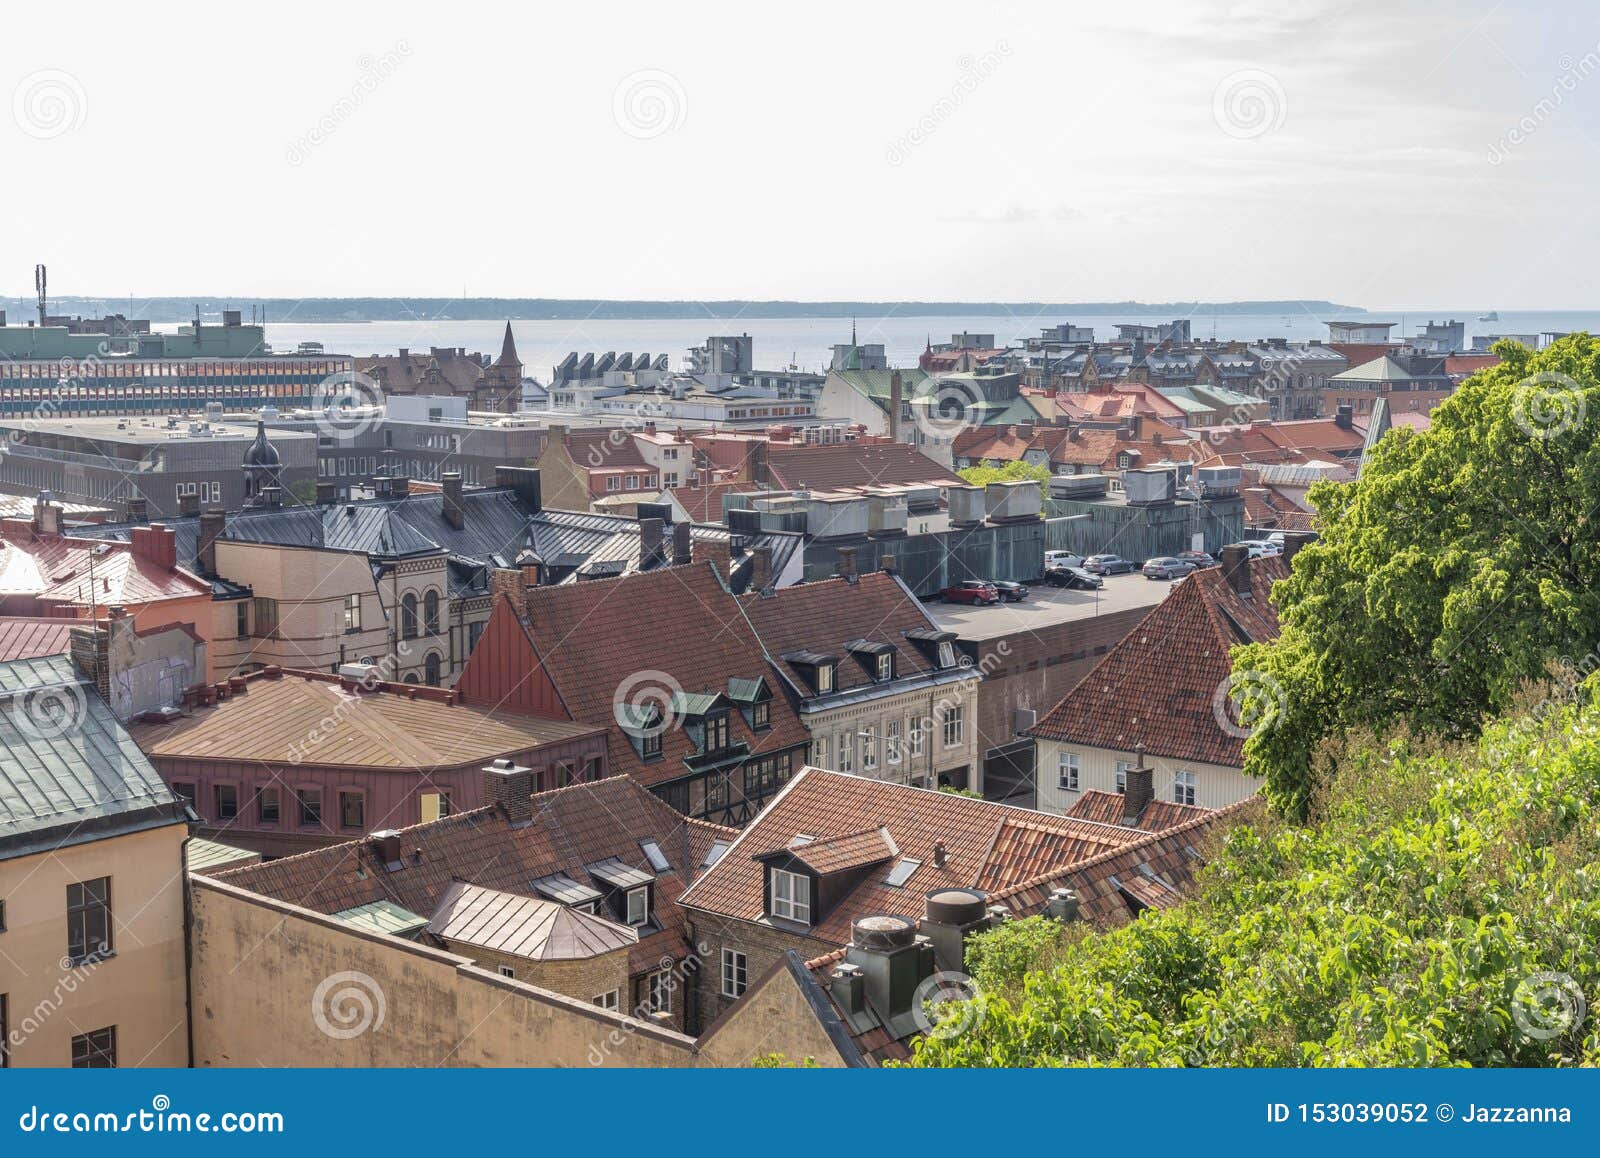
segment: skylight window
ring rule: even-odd
[[[718,840],[711,844],[701,865],[701,869],[708,869],[718,863],[731,846],[729,842]]]
[[[921,861],[908,858],[903,858],[893,866],[884,883],[893,887],[902,887],[921,866]]]
[[[651,866],[657,873],[669,870],[670,864],[662,852],[657,842],[653,840],[644,840],[640,842],[640,846]]]

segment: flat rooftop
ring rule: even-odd
[[[257,418],[253,415],[237,415],[228,417],[200,432],[190,433],[190,423],[204,420],[180,417],[176,426],[168,428],[166,416],[29,418],[25,421],[8,422],[0,418],[0,431],[25,430],[31,434],[65,438],[86,438],[104,442],[150,446],[163,445],[181,441],[229,442],[247,444],[255,438]],[[316,438],[315,432],[274,428],[270,436],[273,442]]]
[[[1175,586],[1172,581],[1150,580],[1136,573],[1108,577],[1098,592],[1046,586],[1042,583],[1030,583],[1028,599],[988,606],[951,604],[938,600],[925,604],[927,611],[940,627],[955,632],[963,639],[977,641],[1133,609],[1153,607],[1164,599]]]

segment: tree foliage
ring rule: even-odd
[[[1600,884],[1593,872],[1600,849],[1600,706],[1563,702],[1487,728],[1477,744],[1392,737],[1352,741],[1338,760],[1322,818],[1314,828],[1273,819],[1234,830],[1203,873],[1195,899],[1105,934],[1054,940],[1023,922],[976,939],[983,1014],[965,1034],[919,1040],[912,1064],[923,1066],[1177,1065],[1266,1066],[1545,1065],[1600,1063],[1600,1024],[1582,1017],[1581,998],[1600,1003]]]
[[[993,482],[1008,482],[1030,480],[1037,482],[1044,497],[1048,499],[1048,488],[1051,475],[1049,467],[1017,460],[998,466],[984,464],[965,468],[957,472],[961,478],[972,485],[985,486]]]
[[[1544,676],[1551,662],[1577,663],[1600,639],[1600,540],[1591,521],[1600,503],[1600,342],[1575,334],[1537,353],[1511,342],[1496,345],[1502,364],[1474,376],[1434,411],[1428,432],[1397,429],[1381,440],[1356,483],[1321,483],[1310,492],[1319,513],[1322,539],[1298,552],[1291,576],[1274,591],[1284,625],[1279,640],[1237,649],[1234,671],[1258,672],[1281,689],[1282,711],[1274,727],[1259,730],[1246,744],[1246,771],[1264,778],[1267,793],[1292,816],[1304,816],[1328,767],[1318,744],[1353,727],[1383,728],[1402,719],[1420,732],[1457,737],[1473,735],[1482,720],[1506,708],[1519,685]]]

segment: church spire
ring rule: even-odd
[[[515,345],[511,322],[507,320],[502,345],[502,349],[496,364],[503,366],[521,366]]]

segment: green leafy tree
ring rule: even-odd
[[[1348,729],[1406,721],[1421,732],[1470,737],[1484,718],[1506,708],[1519,685],[1544,676],[1550,663],[1590,654],[1600,638],[1600,541],[1593,522],[1600,496],[1600,342],[1575,334],[1537,353],[1512,342],[1495,345],[1503,363],[1471,378],[1433,412],[1429,431],[1394,430],[1379,443],[1356,483],[1321,483],[1310,492],[1320,518],[1321,540],[1297,553],[1291,576],[1275,590],[1284,629],[1279,640],[1236,650],[1235,672],[1262,673],[1251,684],[1280,690],[1281,711],[1271,727],[1258,728],[1245,745],[1246,771],[1264,778],[1267,793],[1292,816],[1305,816],[1328,769],[1321,742]]]
[[[1352,741],[1336,764],[1323,817],[1315,827],[1295,826],[1264,813],[1258,824],[1234,829],[1212,856],[1192,901],[1169,910],[1151,910],[1114,932],[1066,937],[1057,945],[1025,921],[979,936],[974,947],[984,1006],[965,1033],[919,1039],[911,1063],[918,1066],[1447,1066],[1591,1065],[1600,1063],[1600,1024],[1584,1010],[1600,1002],[1600,889],[1592,882],[1600,836],[1600,708],[1559,698],[1517,718],[1489,725],[1476,745],[1395,736]]]
[[[1008,482],[1030,480],[1038,483],[1043,497],[1048,498],[1048,488],[1051,475],[1048,467],[1020,461],[1008,462],[1002,466],[982,465],[965,468],[957,472],[959,476],[972,485],[985,486],[992,482]]]

